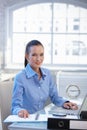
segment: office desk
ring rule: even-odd
[[[47,127],[47,121],[42,121],[40,122],[17,122],[13,123],[10,125],[8,127],[9,130],[48,130]],[[70,115],[71,119],[75,119],[73,118],[75,117],[71,116]],[[66,116],[65,118],[67,118]],[[62,120],[62,117],[61,118]],[[52,129],[51,128],[51,130],[52,130]]]
[[[14,123],[10,125],[9,124],[8,130],[50,130],[48,129],[47,128],[47,122],[42,122],[40,123]],[[51,130],[53,130],[52,128]],[[59,129],[58,128],[58,130],[59,130]],[[63,130],[64,130],[64,129],[63,128]],[[75,130],[75,129],[74,128],[74,130]]]

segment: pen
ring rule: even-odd
[[[39,113],[37,113],[35,119],[36,120],[38,120],[39,116]]]

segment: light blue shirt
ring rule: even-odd
[[[49,96],[52,102],[53,103],[58,106],[62,106],[66,100],[61,97],[58,96],[57,86],[56,85],[52,78],[51,74],[49,70],[44,68],[40,68],[41,70],[42,75],[41,79],[38,79],[38,74],[31,68],[29,64],[27,64],[27,66],[20,72],[16,75],[14,81],[14,85],[12,99],[12,114],[18,114],[19,111],[25,109],[30,113],[34,113],[44,108],[44,106]]]

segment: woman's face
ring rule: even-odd
[[[32,46],[30,49],[29,55],[28,53],[27,56],[26,56],[28,61],[30,65],[34,70],[39,68],[42,64],[44,59],[44,50],[43,46],[39,45],[37,46]]]

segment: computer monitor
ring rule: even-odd
[[[87,91],[87,75],[84,71],[84,73],[80,72],[60,72],[62,73],[58,73],[57,76],[57,82],[59,94],[60,96],[73,100],[81,100],[85,97],[83,96],[86,95]]]

